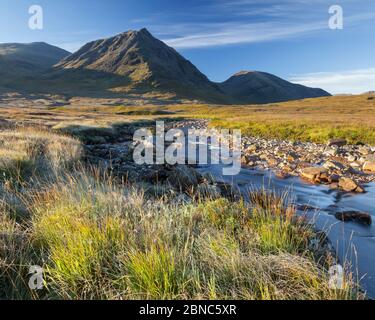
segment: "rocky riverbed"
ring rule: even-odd
[[[361,193],[366,192],[366,184],[375,181],[375,147],[366,145],[348,145],[344,139],[333,139],[324,144],[319,144],[307,142],[294,142],[282,140],[269,140],[256,137],[243,136],[242,140],[241,161],[244,167],[262,170],[272,170],[278,178],[285,179],[296,176],[315,184],[323,184],[335,189],[345,192]],[[114,138],[109,139],[92,137],[91,142],[86,145],[88,160],[92,163],[101,163],[111,167],[116,174],[126,176],[128,180],[161,181],[167,180],[174,166],[163,165],[136,165],[133,161],[133,151],[136,144],[133,140],[133,134],[137,127],[127,126]],[[168,123],[165,130],[172,128],[189,128],[198,130],[208,135],[220,135],[220,131],[213,129],[207,129],[208,122],[204,120],[191,120]]]
[[[256,169],[274,171],[278,178],[286,179],[292,176],[298,176],[303,179],[315,184],[324,184],[333,189],[338,189],[345,192],[354,192],[361,193],[365,192],[365,185],[375,181],[375,147],[367,145],[350,145],[343,139],[333,139],[324,144],[319,144],[308,142],[296,142],[281,140],[271,140],[254,137],[242,136],[242,156],[241,161],[243,166]],[[194,123],[178,123],[176,127],[191,126],[197,129],[202,130],[207,127],[207,122],[201,120]],[[220,135],[219,131],[213,129],[208,133]]]
[[[313,183],[329,185],[332,189],[340,189],[347,192],[357,192],[361,193],[365,192],[365,184],[375,181],[375,147],[363,145],[360,146],[348,145],[345,140],[337,139],[329,141],[324,145],[315,143],[268,140],[251,137],[243,137],[243,152],[242,161],[243,165],[250,167],[256,167],[262,169],[270,169],[274,170],[278,178],[287,178],[291,176],[298,176]]]

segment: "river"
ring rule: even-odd
[[[251,190],[262,188],[280,193],[287,192],[297,207],[304,207],[303,212],[315,226],[317,230],[325,231],[341,263],[345,261],[350,261],[353,273],[370,298],[375,298],[375,225],[368,226],[353,222],[341,222],[335,218],[334,213],[352,210],[370,213],[375,222],[375,182],[365,186],[366,194],[353,194],[340,192],[323,185],[313,185],[306,182],[297,177],[293,177],[286,179],[279,179],[270,171],[242,168],[240,174],[233,176],[222,176],[223,165],[208,165],[199,165],[198,170],[202,173],[210,173],[216,180],[231,183],[234,187],[238,187],[244,196]]]

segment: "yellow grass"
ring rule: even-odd
[[[319,142],[324,143],[331,138],[345,138],[352,143],[364,143],[375,144],[375,100],[372,95],[359,95],[355,96],[343,96],[327,97],[261,105],[214,105],[198,104],[160,105],[123,106],[120,99],[97,99],[77,98],[71,99],[71,104],[63,107],[41,107],[36,110],[29,102],[17,102],[18,107],[11,104],[1,107],[2,117],[12,121],[54,127],[65,127],[70,124],[98,127],[110,127],[111,123],[137,121],[142,119],[179,118],[203,118],[211,120],[211,126],[242,129],[244,134],[273,138]]]

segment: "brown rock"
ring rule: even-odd
[[[360,146],[358,149],[359,153],[363,155],[369,155],[371,153],[371,149],[369,147],[365,146]]]
[[[363,166],[363,171],[374,172],[375,172],[375,161],[366,161]]]
[[[318,177],[319,179],[320,175],[327,172],[327,169],[326,169],[322,167],[310,167],[302,169],[301,173],[301,177],[310,181],[315,181]]]
[[[339,187],[343,190],[349,192],[353,192],[359,187],[357,183],[353,180],[349,178],[343,177],[339,179]]]
[[[323,166],[328,169],[344,170],[345,168],[345,167],[342,163],[334,161],[327,161]]]
[[[255,145],[251,145],[249,146],[245,149],[245,153],[250,154],[257,151],[257,146]]]
[[[287,155],[286,160],[290,162],[291,162],[295,161],[299,159],[299,155],[297,153],[293,152],[289,152]]]
[[[290,177],[290,174],[284,171],[280,170],[276,172],[275,175],[277,178],[282,179],[286,179]]]
[[[365,191],[363,187],[362,186],[358,186],[355,190],[356,193],[365,193]]]
[[[267,162],[270,167],[274,167],[278,165],[278,160],[276,158],[272,157],[267,157]]]

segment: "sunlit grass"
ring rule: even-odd
[[[243,200],[235,202],[225,199],[199,199],[188,204],[178,204],[171,200],[172,193],[166,193],[165,197],[155,197],[140,185],[129,185],[120,183],[100,170],[84,168],[80,166],[65,166],[65,162],[57,161],[61,170],[58,177],[51,171],[52,178],[48,180],[31,179],[20,188],[14,188],[1,181],[0,242],[0,298],[39,299],[278,299],[351,299],[363,298],[348,272],[345,290],[330,289],[327,267],[331,263],[324,256],[316,257],[309,247],[309,242],[317,236],[314,230],[302,220],[298,218],[286,199],[273,194],[268,195],[254,191],[250,203]],[[45,289],[38,291],[30,290],[27,284],[29,265],[40,265],[44,271]],[[17,199],[21,199],[29,214],[20,220],[8,193]],[[67,159],[74,162],[75,153],[67,152]],[[27,156],[33,155],[38,160],[39,153],[24,151]],[[9,132],[6,142],[14,139]],[[20,150],[29,150],[23,146]]]

